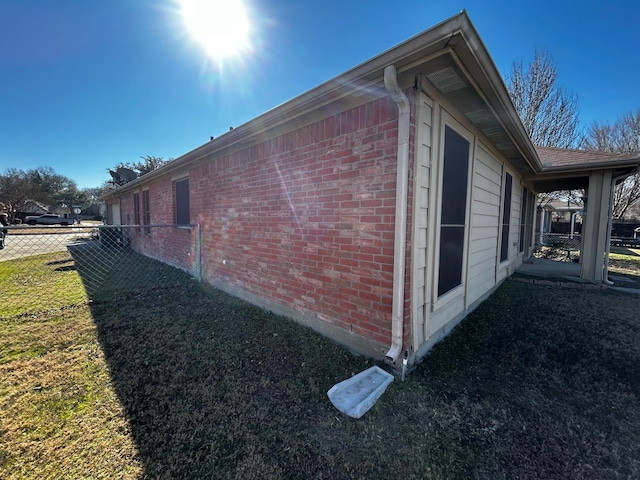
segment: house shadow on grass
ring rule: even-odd
[[[124,249],[90,251],[71,248],[77,268],[90,293],[92,313],[113,385],[126,416],[146,478],[517,478],[637,478],[640,471],[638,345],[637,298],[615,292],[567,289],[506,282],[444,341],[436,345],[423,364],[410,374],[411,381],[395,383],[364,417],[355,421],[334,410],[325,393],[332,385],[372,365],[303,327],[216,291],[204,289],[187,274]]]
[[[74,271],[76,270],[76,266],[72,258],[68,258],[68,259],[53,261],[47,263],[48,266],[57,266],[53,271],[59,272]]]
[[[188,274],[125,249],[104,253],[102,248],[77,247],[70,250],[91,300],[91,310],[115,390],[126,414],[145,474],[151,478],[339,478],[335,459],[347,455],[339,464],[340,469],[353,463],[365,472],[362,461],[369,454],[365,442],[348,454],[342,451],[343,445],[331,426],[350,419],[340,418],[326,396],[326,391],[335,383],[370,366],[370,361],[351,354],[307,329],[215,290],[207,291]]]

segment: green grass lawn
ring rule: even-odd
[[[12,294],[0,313],[0,478],[16,479],[77,478],[436,478],[614,479],[640,477],[640,296],[608,291],[575,290],[507,282],[425,358],[404,383],[396,380],[366,416],[356,421],[336,411],[325,394],[332,385],[372,365],[370,360],[352,355],[312,331],[216,291],[205,291],[188,276],[160,264],[148,265],[150,289],[139,283],[123,291],[87,296],[77,273],[86,273],[86,264],[71,268],[75,260],[63,252],[36,259],[0,262],[0,287]]]
[[[611,273],[620,274],[628,277],[637,282],[640,289],[640,249],[621,247],[612,247],[609,257],[609,269]]]

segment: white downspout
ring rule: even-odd
[[[391,347],[385,356],[394,363],[401,355],[403,344],[404,297],[407,221],[406,221],[408,197],[409,138],[410,130],[410,105],[407,97],[398,85],[395,66],[391,65],[384,69],[384,83],[386,89],[398,106],[398,140],[395,227],[394,251],[393,290],[392,317],[392,330]]]
[[[606,236],[605,256],[603,268],[603,283],[610,286],[615,284],[608,279],[610,247],[613,218],[613,208],[615,188],[618,181],[627,177],[630,175],[622,175],[611,179],[611,185],[609,202],[608,221]],[[640,172],[640,168],[638,168],[631,175],[636,173]]]
[[[544,237],[545,215],[545,210],[542,206],[540,209],[540,213],[539,218],[540,219],[539,226],[539,243],[540,245],[544,245]]]
[[[577,216],[579,212],[572,212],[571,215],[571,224],[570,239],[572,240],[574,239],[575,227],[576,216]]]

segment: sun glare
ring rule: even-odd
[[[204,50],[207,56],[213,60],[219,60],[237,55],[249,47],[250,24],[245,6],[242,0],[180,0],[180,10],[183,22],[190,35]]]

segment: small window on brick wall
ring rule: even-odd
[[[134,207],[134,224],[139,225],[140,225],[141,221],[140,212],[140,194],[138,193],[134,193],[133,197]],[[140,233],[140,227],[136,227],[136,231]]]
[[[150,201],[149,190],[143,190],[142,193],[142,206],[143,222],[146,226],[151,224],[150,213]],[[146,235],[151,233],[150,227],[145,227],[144,231]]]
[[[190,215],[189,192],[189,178],[178,181],[175,182],[175,205],[176,225],[190,225]]]

